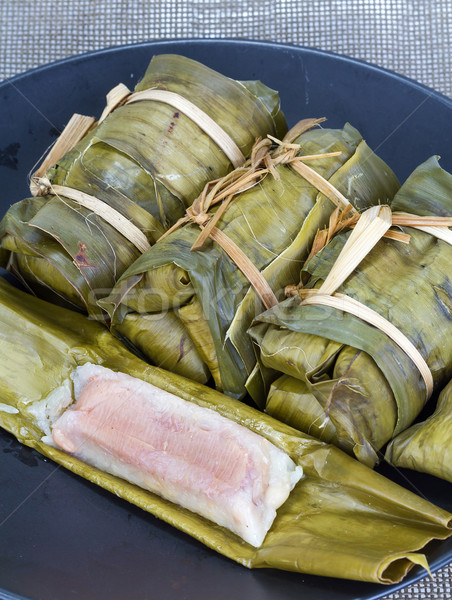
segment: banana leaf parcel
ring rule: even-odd
[[[339,450],[294,429],[257,410],[209,388],[149,365],[133,355],[101,325],[67,309],[51,306],[44,301],[19,291],[0,279],[0,425],[26,444],[77,474],[129,501],[187,533],[218,552],[249,568],[271,567],[314,574],[386,583],[399,582],[414,564],[427,566],[425,556],[417,552],[432,539],[444,539],[452,534],[452,515],[381,476]],[[70,377],[78,367],[85,368],[88,363],[132,376],[186,401],[189,406],[204,407],[266,440],[288,456],[305,473],[278,511],[277,515],[262,545],[256,548],[225,528],[145,489],[90,465],[48,443],[55,418],[59,418],[56,399],[61,388],[75,394]],[[65,416],[72,410],[65,406],[58,408]]]
[[[417,423],[398,435],[388,446],[385,456],[386,460],[392,464],[431,474],[438,477],[452,482],[452,383],[449,383],[441,393],[438,402],[435,412],[427,419],[421,423]]]
[[[255,353],[247,331],[254,317],[266,308],[238,265],[222,246],[209,238],[200,250],[191,250],[201,232],[196,223],[187,223],[164,238],[142,255],[124,274],[111,294],[101,304],[111,315],[115,331],[129,340],[153,363],[203,383],[212,376],[218,389],[236,398],[244,397],[245,382],[256,365]],[[305,179],[288,164],[278,164],[259,181],[235,197],[215,224],[217,233],[227,237],[263,277],[278,301],[282,298],[284,287],[296,279],[318,229],[326,224],[335,207],[332,200]],[[297,156],[322,156],[310,162],[312,170],[349,199],[359,211],[373,204],[390,202],[399,187],[396,177],[385,163],[370,150],[357,130],[348,124],[342,130],[320,129],[303,130],[310,120],[304,120],[287,134],[293,146],[299,145]],[[216,219],[218,206],[212,206],[206,215]]]
[[[413,423],[427,400],[426,383],[412,358],[386,333],[358,317],[334,307],[307,305],[298,294],[259,316],[251,333],[258,347],[264,375],[272,385],[266,410],[274,416],[333,443],[371,467],[378,461],[378,451],[386,443]],[[409,244],[382,238],[338,289],[338,293],[359,302],[384,318],[402,333],[420,355],[431,375],[434,390],[440,390],[452,376],[452,327],[451,312],[452,282],[450,278],[452,245],[425,231],[409,227],[401,228],[411,236]],[[417,168],[397,193],[392,203],[392,210],[415,215],[448,217],[452,216],[452,176],[439,166],[437,158],[433,157]],[[339,234],[305,265],[305,274],[310,278],[305,287],[316,288],[325,281],[350,235],[347,231]],[[451,231],[443,228],[448,236]]]
[[[108,109],[95,127],[88,131],[76,145],[32,182],[35,197],[23,200],[10,208],[0,227],[1,244],[4,263],[24,280],[33,291],[44,298],[88,312],[93,318],[102,319],[104,315],[95,302],[107,295],[121,275],[149,244],[153,244],[185,211],[209,180],[222,176],[244,161],[257,137],[272,134],[281,137],[286,131],[285,119],[279,108],[279,95],[258,81],[241,82],[230,79],[193,60],[178,55],[160,55],[153,58],[144,76],[131,96],[125,86],[120,85],[108,97]],[[67,133],[73,131],[68,124]]]

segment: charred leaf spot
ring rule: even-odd
[[[169,127],[168,128],[168,134],[174,133],[173,132],[176,125],[176,121],[180,118],[180,113],[176,111],[173,115],[173,119],[170,123]]]
[[[176,363],[177,364],[181,361],[184,356],[184,343],[186,338],[185,334],[181,339],[180,341],[179,350],[179,356]]]
[[[2,149],[4,150],[0,149],[0,165],[17,171],[18,166],[18,162],[17,155],[20,147],[20,143],[13,143]]]
[[[87,249],[86,245],[82,242],[78,242],[78,249],[79,251],[74,260],[75,264],[79,267],[96,267],[96,265],[92,264],[87,257]]]

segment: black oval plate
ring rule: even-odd
[[[426,572],[415,568],[401,586],[385,586],[269,570],[250,571],[226,559],[164,523],[48,461],[1,430],[0,505],[0,595],[3,600],[18,598],[37,600],[83,599],[88,600],[227,600],[238,597],[250,600],[368,600],[380,598],[424,576]],[[178,53],[195,59],[236,79],[259,79],[280,92],[282,105],[290,125],[302,118],[326,116],[330,127],[342,127],[347,120],[359,129],[370,145],[393,167],[402,182],[418,164],[433,154],[442,155],[442,166],[452,172],[452,101],[426,87],[389,72],[354,60],[307,48],[246,41],[186,40],[148,43],[110,49],[65,60],[32,71],[0,84],[0,147],[1,215],[10,204],[28,195],[27,175],[73,113],[100,115],[106,93],[120,81],[132,87],[143,74],[153,54]],[[380,470],[403,485],[416,489],[441,507],[452,510],[451,484],[414,472],[397,473],[385,467]],[[452,540],[430,544],[427,552],[433,571],[452,561]]]

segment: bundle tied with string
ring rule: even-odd
[[[280,142],[273,136],[257,141],[249,159],[245,164],[223,178],[210,182],[182,218],[126,271],[109,296],[99,304],[110,314],[114,331],[132,342],[152,363],[203,383],[212,378],[217,388],[239,398],[246,394],[245,383],[255,367],[256,359],[247,330],[254,317],[284,298],[284,286],[296,280],[317,231],[326,224],[335,208],[350,206],[354,213],[374,204],[390,202],[400,185],[392,172],[368,147],[357,130],[347,124],[341,131],[317,127],[324,119],[304,119],[294,126]]]
[[[371,467],[378,461],[378,451],[392,438],[413,422],[430,396],[450,378],[452,373],[451,311],[452,283],[449,276],[452,253],[452,177],[439,166],[437,158],[433,157],[417,168],[397,193],[390,207],[374,207],[359,218],[334,215],[329,230],[318,235],[309,259],[305,265],[301,284],[289,286],[286,291],[290,298],[259,316],[250,331],[259,355],[260,374],[270,388],[266,404],[266,411],[306,432],[334,443]],[[394,225],[410,239],[384,239],[380,236]]]
[[[20,277],[31,291],[48,299],[86,312],[92,317],[104,321],[105,315],[96,302],[108,294],[125,269],[181,217],[209,180],[222,176],[244,163],[257,137],[270,133],[283,136],[287,129],[277,93],[259,82],[241,82],[230,79],[195,61],[177,55],[160,55],[153,58],[143,78],[132,92],[121,83],[107,95],[107,105],[99,120],[75,114],[38,169],[32,174],[30,187],[33,197],[12,205],[0,226],[2,262]]]

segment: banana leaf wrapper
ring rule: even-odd
[[[60,307],[54,307],[41,300],[19,291],[0,279],[0,383],[0,425],[24,443],[72,471],[140,507],[192,536],[207,546],[249,568],[269,567],[322,575],[386,583],[399,582],[414,564],[427,565],[425,557],[416,552],[433,539],[444,539],[452,534],[452,515],[374,472],[337,449],[302,433],[246,405],[209,388],[147,364],[131,353],[100,324]],[[33,417],[33,407],[66,381],[72,370],[88,362],[101,365],[139,378],[200,406],[207,407],[263,436],[285,452],[303,468],[305,474],[282,506],[262,546],[256,549],[232,533],[214,523],[119,478],[106,474],[43,442],[43,433]]]
[[[425,404],[426,390],[424,381],[411,359],[384,333],[356,317],[338,310],[317,306],[303,306],[296,296],[281,303],[258,317],[250,333],[258,347],[263,376],[269,384],[283,373],[303,383],[302,392],[288,396],[279,389],[273,390],[273,399],[267,409],[286,422],[300,425],[301,419],[293,420],[293,413],[305,410],[302,429],[312,431],[311,424],[321,424],[326,438],[371,467],[378,461],[378,452],[381,447],[412,424]],[[338,290],[376,311],[397,327],[416,347],[432,372],[435,390],[441,389],[452,375],[452,325],[451,312],[452,282],[450,278],[452,246],[427,233],[413,228],[403,228],[411,237],[409,245],[383,238]],[[452,176],[439,167],[437,158],[433,157],[416,169],[396,195],[392,204],[393,210],[422,215],[450,216],[452,212]],[[306,287],[318,287],[330,271],[349,234],[343,233],[334,238],[328,245],[308,262],[305,268],[310,279]],[[319,415],[319,404],[323,410],[323,422]],[[308,403],[305,397],[309,392],[313,397]],[[333,436],[325,433],[326,424]]]
[[[216,143],[189,117],[164,102],[142,101],[118,107],[45,174],[52,184],[66,186],[94,196],[106,203],[141,230],[151,245],[181,216],[210,180],[224,175],[233,168],[228,158]],[[109,293],[119,277],[141,255],[138,249],[116,229],[90,210],[63,196],[46,196],[24,200],[12,206],[0,226],[1,247],[10,254],[1,260],[26,282],[31,289],[45,298],[86,312],[96,319],[103,319],[103,314],[95,302]],[[286,131],[285,119],[279,108],[278,94],[260,82],[241,82],[230,79],[193,60],[178,55],[160,55],[153,58],[142,80],[136,87],[137,92],[152,88],[160,88],[181,95],[209,115],[235,142],[245,156],[249,153],[256,137],[272,134],[281,137]]]
[[[448,481],[452,482],[452,383],[449,383],[440,395],[435,412],[423,422],[417,423],[397,436],[388,446],[385,456],[387,461],[399,467],[403,467],[430,474]]]
[[[144,343],[143,329],[148,327],[147,314],[161,314],[161,321],[153,321],[151,338],[166,334],[165,321],[169,322],[175,314],[180,319],[212,376],[218,389],[236,398],[244,397],[245,382],[255,366],[256,358],[247,330],[255,316],[264,310],[262,302],[244,275],[218,244],[209,239],[200,251],[190,251],[200,232],[198,225],[190,224],[175,231],[146,252],[126,271],[110,296],[100,303],[112,316],[114,330],[126,336],[152,361],[153,345]],[[237,196],[216,224],[246,255],[267,281],[278,299],[282,299],[284,286],[296,280],[318,229],[326,224],[336,206],[289,166],[281,165],[276,167],[280,180],[269,174],[257,185]],[[309,155],[341,151],[340,156],[326,157],[311,161],[310,166],[349,198],[359,210],[381,202],[389,202],[399,187],[398,181],[388,166],[370,150],[357,130],[347,124],[342,130],[314,129],[301,134],[294,142],[301,145],[299,154]],[[166,368],[171,360],[162,352],[159,363]],[[174,354],[175,350],[168,343],[166,352]],[[193,373],[185,372],[186,376],[195,379],[195,368]]]

